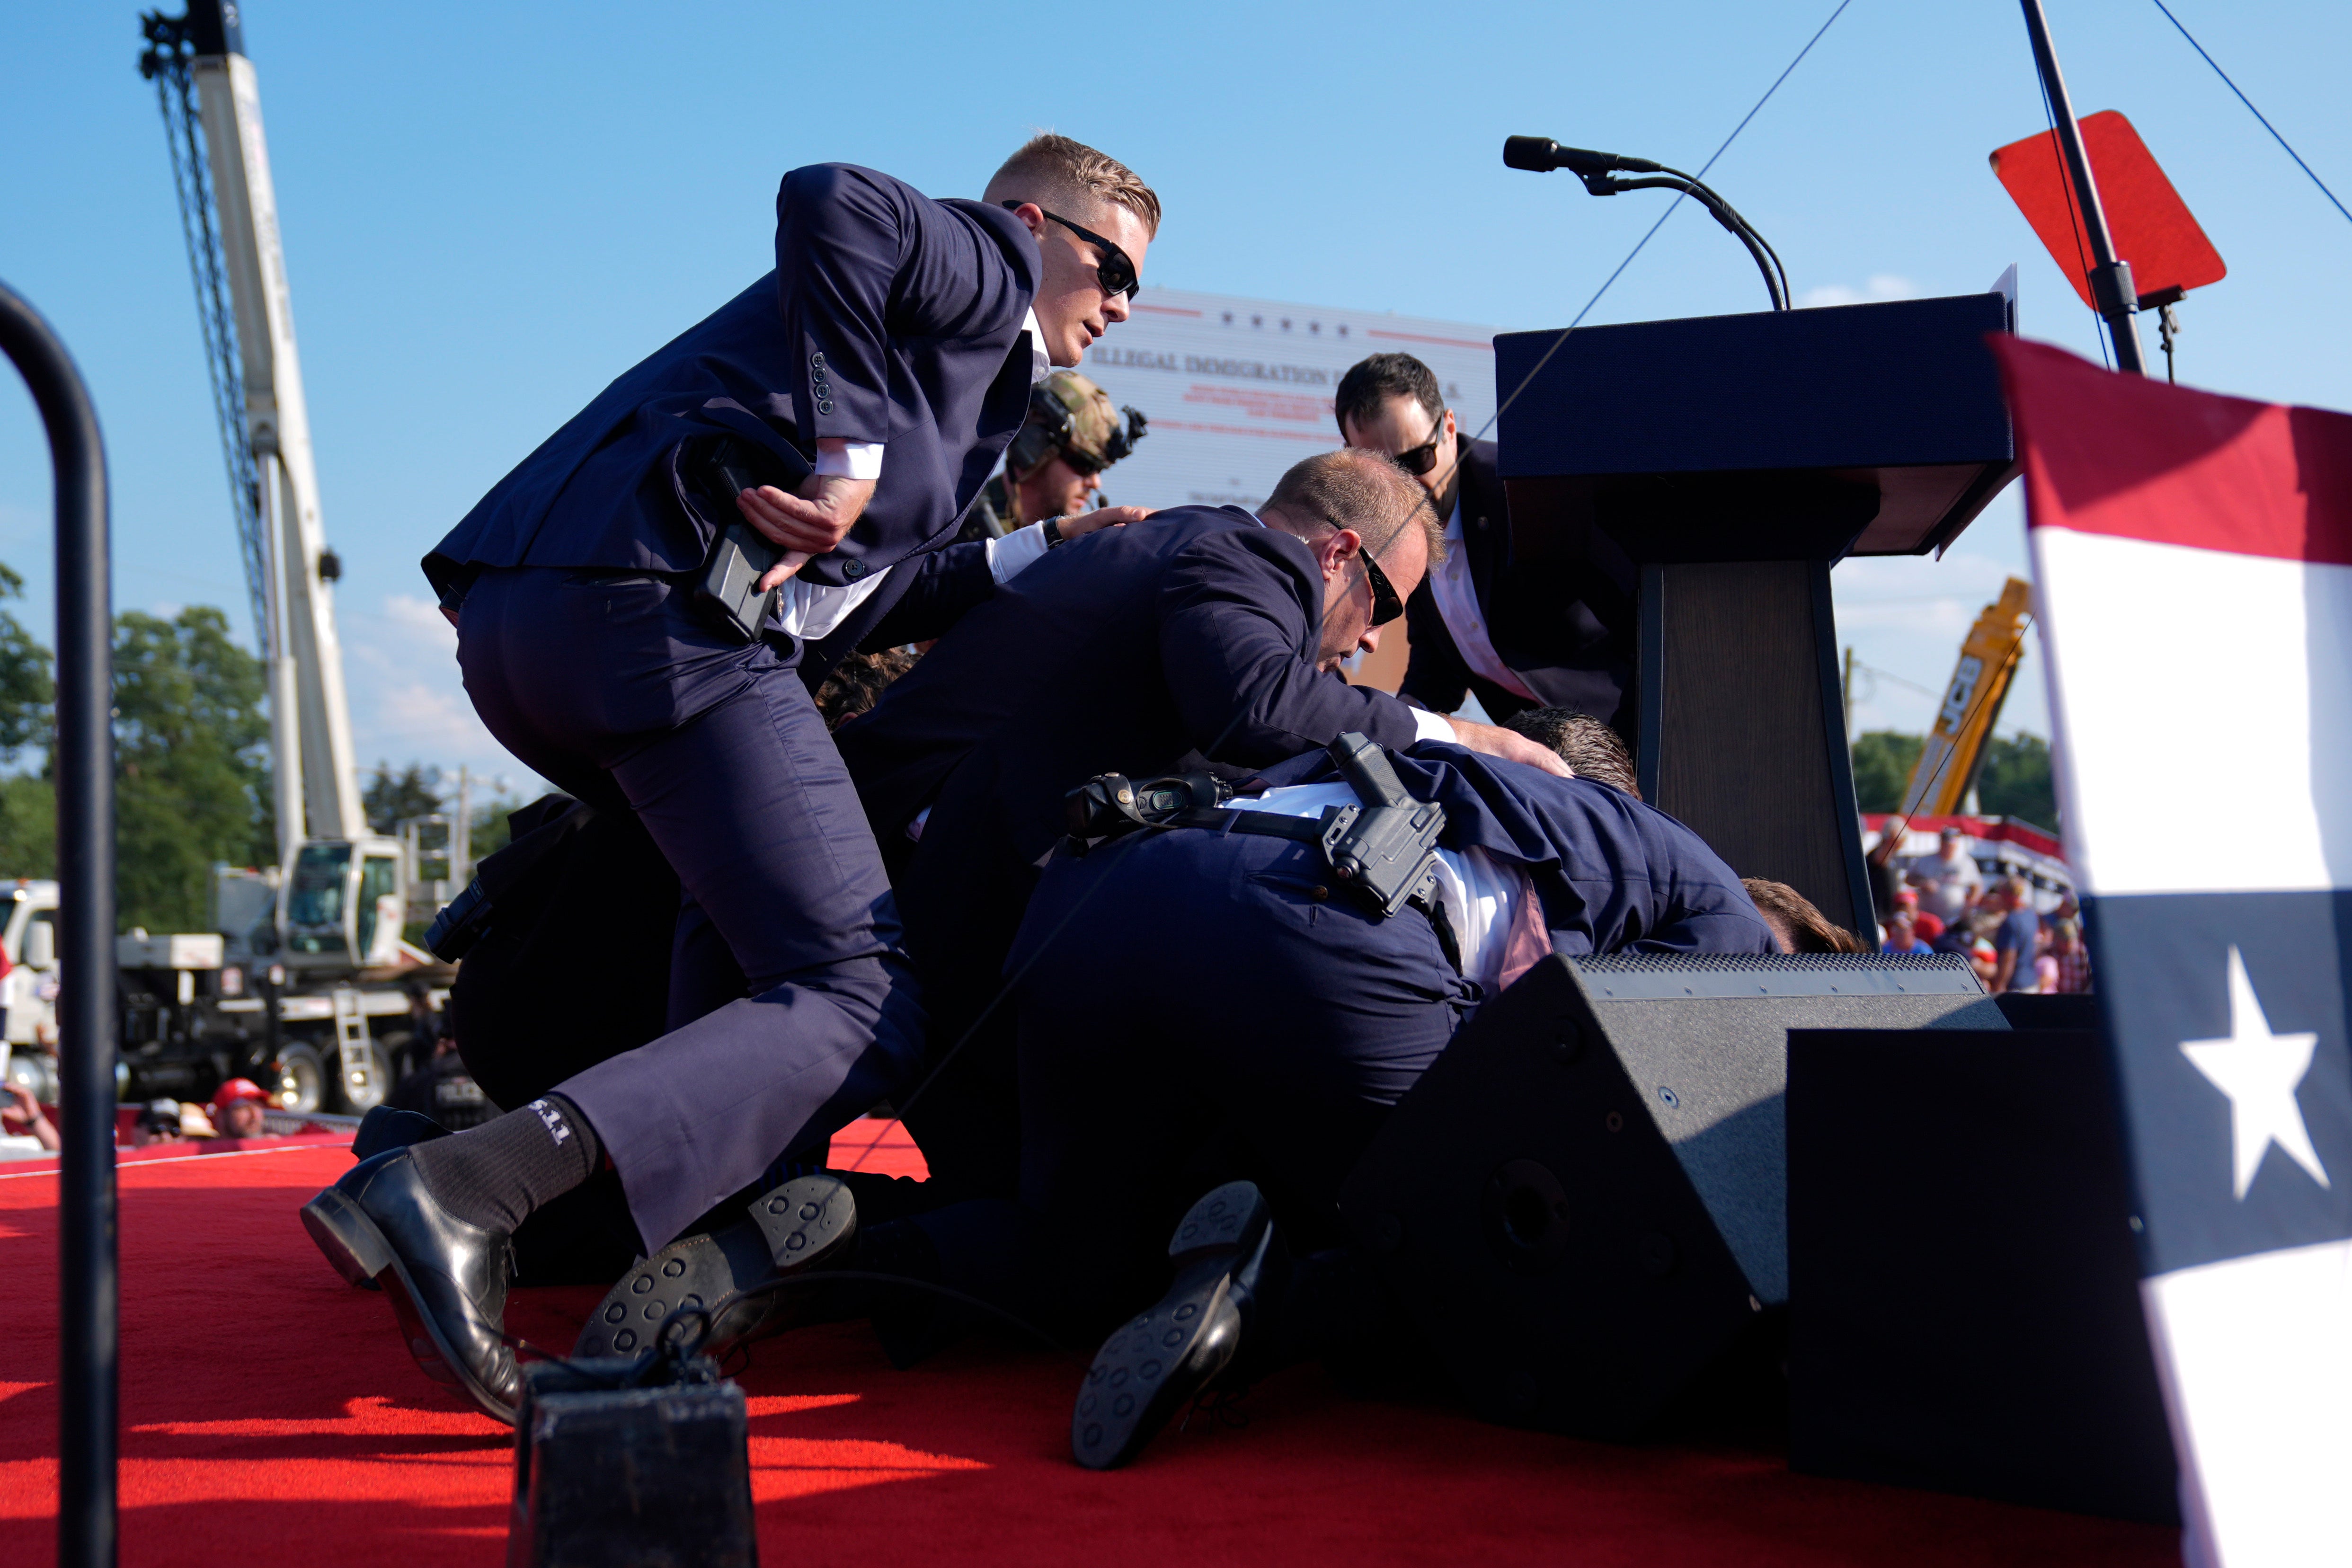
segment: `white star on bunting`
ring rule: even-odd
[[[2228,950],[2231,1036],[2227,1039],[2185,1041],[2179,1047],[2192,1064],[2231,1100],[2236,1197],[2243,1199],[2270,1145],[2274,1143],[2325,1188],[2332,1184],[2314,1147],[2294,1094],[2312,1061],[2316,1040],[2315,1033],[2273,1034],[2248,977],[2238,947]]]

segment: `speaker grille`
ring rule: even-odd
[[[1570,957],[1568,961],[1595,1002],[1696,998],[1728,1000],[1759,997],[1969,996],[1984,994],[1971,964],[1958,955],[1678,955],[1627,954]]]

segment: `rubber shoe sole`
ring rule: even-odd
[[[831,1176],[797,1177],[754,1201],[751,1218],[713,1233],[684,1237],[640,1263],[611,1289],[583,1329],[572,1351],[573,1357],[641,1356],[653,1347],[660,1325],[680,1308],[705,1308],[710,1312],[701,1353],[720,1357],[738,1346],[783,1332],[797,1321],[793,1290],[750,1294],[756,1287],[838,1260],[856,1233],[855,1204],[845,1186]]]
[[[1216,1189],[1198,1201],[1180,1223],[1169,1248],[1178,1276],[1160,1302],[1119,1328],[1106,1341],[1087,1375],[1072,1415],[1072,1457],[1084,1468],[1108,1470],[1129,1463],[1171,1419],[1231,1364],[1241,1344],[1241,1318],[1233,1296],[1233,1278],[1265,1248],[1271,1228],[1270,1214],[1255,1185],[1239,1181]]]
[[[420,1369],[431,1379],[463,1395],[487,1416],[512,1427],[516,1410],[464,1370],[464,1364],[428,1315],[416,1307],[410,1271],[364,1210],[343,1194],[330,1186],[300,1209],[301,1222],[331,1265],[352,1285],[378,1285],[392,1304],[406,1345]]]

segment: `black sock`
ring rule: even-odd
[[[476,1128],[413,1146],[408,1155],[431,1195],[455,1217],[472,1225],[511,1234],[533,1208],[583,1184],[601,1166],[603,1149],[593,1130],[572,1102],[552,1093]]]

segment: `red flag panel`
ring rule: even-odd
[[[1990,334],[2021,440],[2033,524],[2233,553],[2352,566],[2352,414],[2227,397],[2103,369],[2057,348]]]

